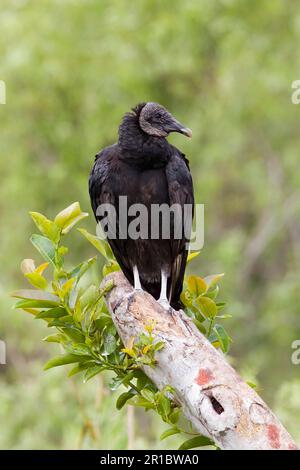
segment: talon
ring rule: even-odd
[[[140,287],[136,288],[134,288],[134,290],[137,294],[138,293],[144,292],[142,288]]]
[[[163,307],[167,309],[168,307],[168,309],[171,308],[171,307],[168,300],[164,298],[160,298],[159,300],[158,298],[158,303]]]

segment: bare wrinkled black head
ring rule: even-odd
[[[119,135],[118,144],[122,152],[122,156],[126,161],[143,162],[143,164],[156,165],[165,164],[169,157],[172,146],[168,142],[165,138],[172,132],[179,132],[191,138],[193,132],[187,128],[172,116],[164,107],[157,103],[149,102],[147,103],[140,103],[129,112],[125,114],[119,127]]]
[[[136,106],[140,109],[139,116],[139,125],[142,130],[147,134],[152,136],[161,137],[166,137],[169,133],[174,132],[178,132],[192,138],[192,131],[188,128],[187,128],[177,120],[161,105],[157,103],[153,102],[149,102]]]

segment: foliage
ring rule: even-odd
[[[153,333],[155,325],[149,324],[138,338],[132,337],[129,343],[124,347],[114,325],[104,300],[105,294],[113,288],[113,280],[108,281],[100,290],[93,282],[83,289],[80,282],[82,278],[94,264],[96,258],[91,258],[70,269],[65,268],[65,257],[68,252],[67,247],[62,244],[64,237],[76,224],[88,215],[82,211],[77,201],[60,212],[51,220],[38,212],[29,212],[40,234],[33,234],[29,239],[46,262],[36,267],[34,259],[24,259],[21,264],[21,269],[25,277],[35,289],[24,289],[12,292],[12,296],[19,299],[15,307],[23,310],[46,322],[49,328],[54,327],[56,333],[45,336],[44,341],[59,344],[63,347],[64,353],[49,360],[44,366],[44,370],[68,364],[74,365],[68,373],[69,377],[82,372],[84,383],[104,371],[111,371],[114,375],[110,384],[111,390],[116,390],[122,385],[128,389],[117,398],[116,406],[119,411],[126,403],[158,412],[164,422],[172,426],[162,434],[162,439],[174,434],[180,433],[196,436],[184,443],[180,448],[184,449],[206,445],[213,445],[212,441],[192,431],[192,426],[186,422],[186,427],[179,427],[179,420],[185,420],[176,402],[176,391],[169,386],[160,391],[156,387],[140,368],[144,366],[155,367],[156,361],[155,355],[164,347],[163,341],[157,341]],[[215,319],[221,317],[218,313],[224,304],[214,303],[218,292],[218,282],[224,275],[213,275],[203,279],[196,276],[188,276],[182,298],[186,305],[186,310],[200,330],[205,333],[215,346],[227,353],[230,340],[223,327],[215,323]],[[104,276],[118,268],[107,241],[98,238],[81,228],[79,232],[105,257],[106,263],[103,269]],[[47,280],[44,273],[48,267],[53,269],[52,279]],[[203,326],[208,322],[208,327]]]
[[[198,276],[192,275],[188,277],[185,283],[186,288],[183,291],[181,295],[181,299],[186,308],[185,309],[186,313],[192,318],[194,323],[203,334],[206,335],[215,347],[220,347],[224,353],[228,353],[231,340],[223,326],[216,322],[217,319],[221,319],[230,318],[230,315],[220,315],[219,312],[224,308],[225,304],[224,302],[215,302],[219,291],[218,281],[223,277],[223,274],[217,274],[202,278]]]

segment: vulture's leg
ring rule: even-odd
[[[169,307],[170,306],[169,303],[167,296],[167,279],[168,277],[164,270],[161,270],[161,287],[160,296],[158,300],[158,301],[161,305],[165,307]]]
[[[133,268],[134,282],[134,289],[138,291],[141,291],[142,289],[140,281],[139,273],[137,267],[138,266],[134,266]]]

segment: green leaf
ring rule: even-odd
[[[135,393],[131,391],[123,393],[118,397],[116,404],[116,408],[119,410],[123,408],[127,401],[131,399],[131,398],[135,396]]]
[[[111,334],[107,334],[104,338],[104,350],[107,355],[109,355],[113,353],[116,349],[116,345],[117,345],[115,337]]]
[[[257,384],[251,381],[246,381],[246,382],[248,385],[249,386],[254,389],[258,388],[257,387]]]
[[[217,312],[217,307],[214,301],[208,297],[204,296],[199,296],[201,297],[197,297],[196,302],[200,309],[203,314],[204,315],[209,318],[213,318],[216,316]]]
[[[186,450],[201,447],[205,446],[214,445],[213,441],[210,439],[204,436],[198,436],[184,442],[179,448],[179,450]]]
[[[70,293],[72,289],[75,282],[75,278],[70,278],[63,284],[62,288],[62,292],[64,296],[64,298]]]
[[[108,261],[109,259],[106,249],[104,241],[101,240],[97,237],[91,234],[86,230],[81,228],[78,229],[78,231],[95,247]]]
[[[216,332],[212,332],[209,336],[208,339],[211,343],[215,343],[218,342],[218,338],[216,334],[214,333]]]
[[[88,361],[86,362],[81,362],[79,363],[69,371],[68,376],[69,377],[71,377],[77,374],[78,373],[82,372],[95,364],[95,362],[93,361]]]
[[[147,400],[152,403],[154,402],[155,396],[153,392],[147,389],[143,389],[141,392],[141,395]]]
[[[153,350],[156,352],[162,350],[165,346],[165,342],[161,341],[157,341],[153,346]]]
[[[49,335],[44,338],[43,337],[43,341],[57,343],[61,343],[64,337],[62,337],[64,336],[60,334],[56,334],[54,335]]]
[[[73,318],[71,315],[67,315],[59,318],[49,319],[48,327],[56,326],[57,327],[63,327],[67,325],[72,325],[73,323]]]
[[[39,313],[34,317],[37,319],[43,319],[48,318],[46,319],[55,318],[59,318],[63,317],[67,315],[67,311],[62,307],[57,307],[44,311],[43,311]]]
[[[186,290],[182,292],[180,296],[180,299],[184,305],[184,306],[189,307],[191,307],[193,302],[193,298],[191,294],[188,290]]]
[[[78,355],[81,356],[89,356],[91,355],[91,351],[89,347],[84,343],[75,343],[77,344],[72,344],[66,347],[68,351],[72,354]]]
[[[219,312],[221,310],[226,306],[226,302],[217,302],[216,304]]]
[[[96,301],[99,296],[99,291],[97,287],[93,284],[91,284],[80,297],[79,299],[80,303],[80,305],[82,309],[87,306],[90,305]]]
[[[155,405],[146,399],[139,397],[135,396],[132,401],[134,406],[138,406],[143,408],[146,410],[155,409]]]
[[[206,292],[207,288],[207,285],[204,279],[200,278],[202,277],[191,275],[193,276],[189,276],[187,282],[189,291],[195,296],[197,297],[202,294]]]
[[[41,290],[27,289],[20,289],[22,290],[13,291],[10,296],[23,299],[38,300],[44,300],[51,301],[55,303],[59,303],[59,298],[55,295]]]
[[[207,332],[205,327],[199,320],[195,318],[194,320],[193,318],[193,322],[201,333],[205,335],[206,335],[206,331]]]
[[[104,370],[105,370],[105,368],[104,366],[96,365],[95,366],[89,367],[86,372],[84,376],[84,383],[85,383],[99,373]]]
[[[107,257],[110,260],[115,260],[115,258],[111,248],[107,240],[103,240],[103,242],[105,249]]]
[[[210,289],[214,286],[224,277],[224,273],[220,273],[222,274],[217,274],[206,276],[204,279],[208,287],[208,289]]]
[[[225,353],[227,353],[229,349],[232,340],[229,336],[226,331],[223,327],[222,325],[216,324],[213,329],[220,343],[222,351]]]
[[[39,290],[28,289],[26,290],[21,290],[15,291],[10,295],[13,297],[21,298],[22,300],[16,303],[15,308],[48,308],[55,307],[59,305],[59,298],[56,296],[47,292]]]
[[[39,251],[43,258],[50,262],[55,268],[55,247],[53,243],[50,239],[43,236],[37,234],[33,234],[30,238],[31,243],[33,244],[35,248]]]
[[[108,326],[106,332],[108,334],[112,334],[110,335],[116,336],[117,331],[115,326],[112,322],[112,324]]]
[[[197,251],[193,252],[189,252],[187,259],[187,263],[190,263],[192,260],[200,255],[201,251]]]
[[[89,214],[85,212],[82,212],[82,213],[70,221],[69,222],[62,231],[62,234],[67,234],[73,227],[75,225],[80,221],[85,218],[88,217]]]
[[[180,431],[177,427],[173,427],[171,428],[170,428],[163,432],[160,437],[160,440],[164,440],[166,438],[172,435],[180,433]]]
[[[85,337],[84,336],[78,329],[73,326],[69,325],[62,327],[62,331],[73,341],[77,343],[82,343],[85,341]]]
[[[67,355],[58,356],[51,359],[45,364],[43,369],[45,370],[67,364],[78,362],[80,361],[80,357],[76,355],[72,354],[65,354]]]
[[[80,205],[79,202],[75,202],[63,210],[56,216],[54,221],[56,225],[62,229],[62,233],[64,234],[68,233],[75,224],[84,218],[88,216],[88,214],[81,211]]]
[[[78,283],[81,278],[91,267],[95,262],[97,258],[98,257],[93,257],[88,260],[81,263],[77,266],[71,271],[70,276],[72,278],[76,277],[76,283]]]
[[[112,290],[115,285],[113,280],[111,279],[108,281],[106,281],[104,287],[100,290],[99,295],[101,297],[105,296],[106,294]]]
[[[207,291],[205,295],[213,300],[215,300],[218,295],[219,291],[219,286],[216,286],[214,289]]]
[[[60,233],[60,228],[52,221],[46,218],[44,215],[37,212],[29,212],[35,224],[42,234],[44,235],[55,243],[59,241]]]
[[[98,330],[100,330],[100,331],[104,329],[104,327],[112,324],[112,320],[110,316],[111,315],[102,314],[101,315],[95,322],[95,324]]]
[[[171,403],[169,398],[162,394],[159,394],[158,400],[158,404],[157,406],[159,414],[166,420],[171,410]]]
[[[15,304],[15,308],[20,308],[24,309],[35,308],[41,309],[42,308],[49,308],[54,307],[60,305],[56,302],[45,300],[37,300],[23,299],[25,300],[21,300]]]
[[[119,265],[116,261],[112,260],[104,265],[102,273],[103,273],[103,277],[104,277],[113,272],[119,271],[120,270],[120,266]]]
[[[134,371],[134,377],[138,379],[137,380],[136,385],[139,390],[141,390],[147,385],[145,384],[150,384],[151,382],[150,380],[142,370],[138,370]]]
[[[136,371],[130,371],[130,372],[126,374],[122,377],[118,376],[112,379],[111,383],[109,384],[109,388],[113,391],[118,389],[122,384],[127,385],[134,376],[135,372]]]
[[[173,409],[171,413],[169,414],[168,419],[170,423],[175,424],[178,422],[180,416],[180,412],[181,412],[180,408],[176,407],[177,408]]]
[[[39,289],[46,289],[47,287],[47,281],[42,275],[37,272],[31,272],[33,273],[29,273],[25,274],[25,276],[31,284]]]

